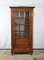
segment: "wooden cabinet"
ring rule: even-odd
[[[32,53],[33,45],[33,8],[35,7],[25,7],[19,6],[21,7],[10,7],[11,11],[11,50],[12,54],[15,53],[15,54],[18,53],[16,54],[20,53],[18,54],[24,53],[22,54],[28,53]]]

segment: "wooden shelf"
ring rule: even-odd
[[[18,31],[23,32],[27,32],[31,30],[15,30],[15,32],[20,32]]]
[[[15,40],[16,39],[18,38],[19,40],[19,37],[23,39],[28,38],[29,40],[29,35],[27,36],[15,36]]]
[[[21,17],[17,16],[19,17],[15,17],[13,18],[24,19],[28,18],[29,20],[29,17]]]
[[[15,23],[15,25],[25,25],[23,26],[28,25],[30,24],[19,24]]]

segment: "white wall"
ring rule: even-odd
[[[10,10],[9,6],[35,6],[34,12],[33,25],[33,48],[44,48],[44,0],[0,0],[0,48],[3,48],[1,49],[6,48],[11,48],[11,21]]]

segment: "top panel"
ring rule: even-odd
[[[10,6],[10,8],[36,8],[33,6]]]

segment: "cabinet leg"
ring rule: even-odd
[[[13,57],[13,52],[11,52],[11,53]]]
[[[12,55],[13,57],[13,52]]]
[[[30,54],[31,56],[33,54],[33,50]]]
[[[32,55],[32,53],[29,54]]]

